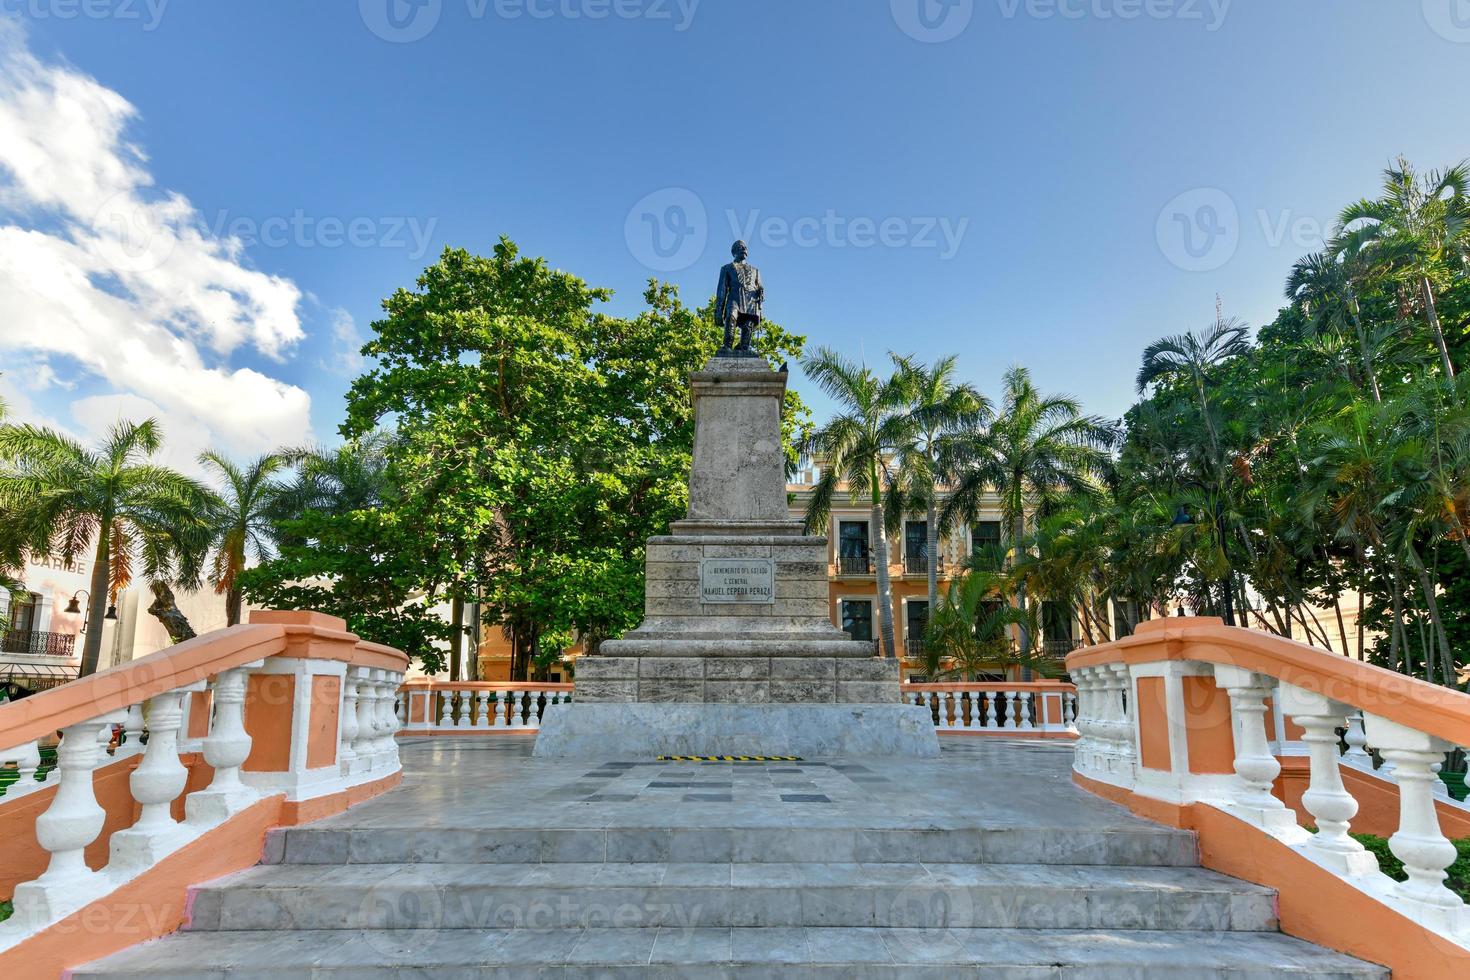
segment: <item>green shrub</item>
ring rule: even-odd
[[[1352,834],[1364,847],[1376,857],[1383,872],[1394,880],[1401,881],[1406,880],[1402,862],[1393,855],[1385,838],[1363,834]],[[1470,901],[1470,838],[1454,842],[1459,855],[1457,859],[1448,869],[1447,886],[1465,900]]]

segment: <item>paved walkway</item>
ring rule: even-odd
[[[1079,789],[1071,781],[1072,748],[1065,743],[966,737],[942,737],[943,755],[935,760],[814,760],[786,763],[712,763],[625,761],[614,755],[599,761],[532,760],[530,737],[404,739],[400,749],[405,771],[404,788],[321,823],[317,827],[682,827],[985,828],[1046,827],[1061,830],[1122,830],[1153,826]]]

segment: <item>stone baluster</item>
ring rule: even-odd
[[[1131,778],[1137,755],[1130,697],[1130,671],[1126,664],[1115,663],[1106,666],[1113,719],[1113,753],[1116,760],[1116,771]]]
[[[374,693],[372,683],[372,669],[364,667],[349,668],[358,681],[358,695],[356,705],[357,725],[356,736],[352,745],[354,752],[360,761],[359,765],[362,770],[371,769],[373,762],[373,739]]]
[[[399,730],[406,726],[408,718],[408,708],[410,695],[408,691],[399,689],[401,690],[395,692],[394,699],[394,712],[398,723],[397,728]]]
[[[139,702],[132,705],[127,709],[126,717],[122,723],[122,740],[119,748],[127,754],[133,754],[143,751],[143,735],[147,727],[145,719],[143,703]]]
[[[467,690],[459,690],[457,694],[458,709],[454,727],[459,728],[470,728],[470,712],[471,692]]]
[[[1470,913],[1459,897],[1445,886],[1446,870],[1458,857],[1455,846],[1443,835],[1430,781],[1437,779],[1431,769],[1451,746],[1440,739],[1370,713],[1365,713],[1365,732],[1372,746],[1395,765],[1400,805],[1399,827],[1389,840],[1390,851],[1403,862],[1407,880],[1395,885],[1389,897],[1420,923],[1432,929],[1452,934],[1470,928]]]
[[[371,750],[374,768],[378,768],[385,762],[394,721],[391,709],[392,683],[385,671],[375,669],[372,681],[373,694]]]
[[[340,771],[345,775],[352,773],[359,758],[354,746],[359,736],[358,707],[360,682],[353,668],[348,667],[343,680],[343,693],[339,729],[339,744],[338,755]]]
[[[0,753],[0,763],[15,761],[17,768],[17,780],[7,789],[5,798],[9,799],[40,789],[42,784],[35,779],[41,760],[38,741],[32,740]]]
[[[939,708],[939,727],[944,728],[958,727],[956,723],[956,709],[953,691],[944,691],[941,696],[941,702]]]
[[[12,905],[18,921],[34,927],[54,921],[91,899],[99,878],[85,863],[85,848],[97,838],[105,823],[105,813],[96,800],[93,783],[94,771],[102,754],[98,735],[126,717],[124,709],[65,728],[57,752],[58,789],[47,810],[35,819],[36,840],[51,855],[46,871],[35,880],[15,886]]]
[[[492,719],[490,713],[490,705],[491,693],[487,690],[482,690],[477,693],[477,709],[476,728],[487,728],[492,727]]]
[[[147,704],[148,743],[142,761],[130,776],[129,783],[133,797],[141,806],[140,815],[132,827],[114,833],[109,844],[112,865],[127,869],[151,867],[176,846],[184,835],[182,826],[172,817],[171,805],[185,789],[189,773],[179,758],[179,733],[183,715],[183,698],[204,688],[204,682],[152,697]]]
[[[240,780],[239,769],[249,756],[253,740],[242,724],[248,672],[263,665],[263,660],[245,666],[225,671],[214,678],[212,697],[214,716],[209,733],[203,740],[203,756],[214,772],[210,786],[186,797],[186,815],[191,822],[213,823],[222,821],[255,800],[259,795]]]
[[[1096,715],[1098,704],[1095,689],[1093,668],[1085,667],[1071,672],[1078,692],[1078,709],[1075,723],[1079,733],[1079,738],[1076,750],[1076,757],[1080,766],[1086,769],[1096,768],[1097,745],[1096,730]]]
[[[540,713],[540,703],[541,693],[536,691],[528,692],[527,721],[526,727],[530,729],[539,729],[541,724]]]
[[[1033,711],[1037,709],[1036,696],[1034,692],[1021,692],[1018,700],[1019,708],[1020,728],[1024,730],[1034,730],[1036,726],[1033,720]]]
[[[1002,693],[1002,711],[1003,721],[1002,728],[1009,730],[1018,728],[1016,703],[1017,695],[1015,691]]]
[[[1371,875],[1378,871],[1377,859],[1349,835],[1350,823],[1358,810],[1358,801],[1345,789],[1340,770],[1337,728],[1342,726],[1350,709],[1321,695],[1289,684],[1282,684],[1278,695],[1281,712],[1303,729],[1310,765],[1309,785],[1302,797],[1302,805],[1313,817],[1319,832],[1311,836],[1305,845],[1313,859],[1338,873],[1349,876]]]
[[[398,716],[395,708],[396,692],[402,681],[402,676],[385,670],[382,688],[382,713],[383,730],[381,740],[381,749],[385,763],[396,758],[397,752],[396,734],[400,727]]]
[[[1234,811],[1263,829],[1284,836],[1297,830],[1294,813],[1272,794],[1272,787],[1282,767],[1270,751],[1265,731],[1266,698],[1272,694],[1274,680],[1238,667],[1216,664],[1213,669],[1217,682],[1229,695],[1236,738]]]
[[[455,692],[445,689],[440,691],[440,700],[441,708],[438,727],[442,729],[454,727],[454,710],[453,705]]]
[[[1347,728],[1343,738],[1347,748],[1342,758],[1347,764],[1372,771],[1372,755],[1366,751],[1367,739],[1364,729],[1363,713],[1355,710],[1347,719]]]
[[[985,726],[992,729],[998,727],[999,723],[997,713],[996,705],[998,694],[994,691],[986,692],[986,703]]]
[[[526,729],[528,726],[522,714],[522,692],[511,690],[508,694],[510,711],[508,727],[512,729]]]

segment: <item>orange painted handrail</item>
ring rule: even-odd
[[[285,629],[279,625],[243,625],[201,636],[164,650],[36,694],[0,708],[0,750],[52,735],[62,729],[193,683],[209,679],[223,672],[285,651]]]
[[[1166,661],[1192,661],[1235,666],[1263,674],[1461,746],[1470,745],[1470,696],[1279,636],[1252,629],[1226,626],[1215,617],[1180,618],[1142,622],[1133,636],[1075,652],[1065,659],[1069,670],[1118,663],[1130,665]]]

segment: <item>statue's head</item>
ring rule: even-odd
[[[737,262],[742,262],[748,257],[748,248],[746,244],[743,240],[737,240],[732,246],[731,251],[733,256]]]

